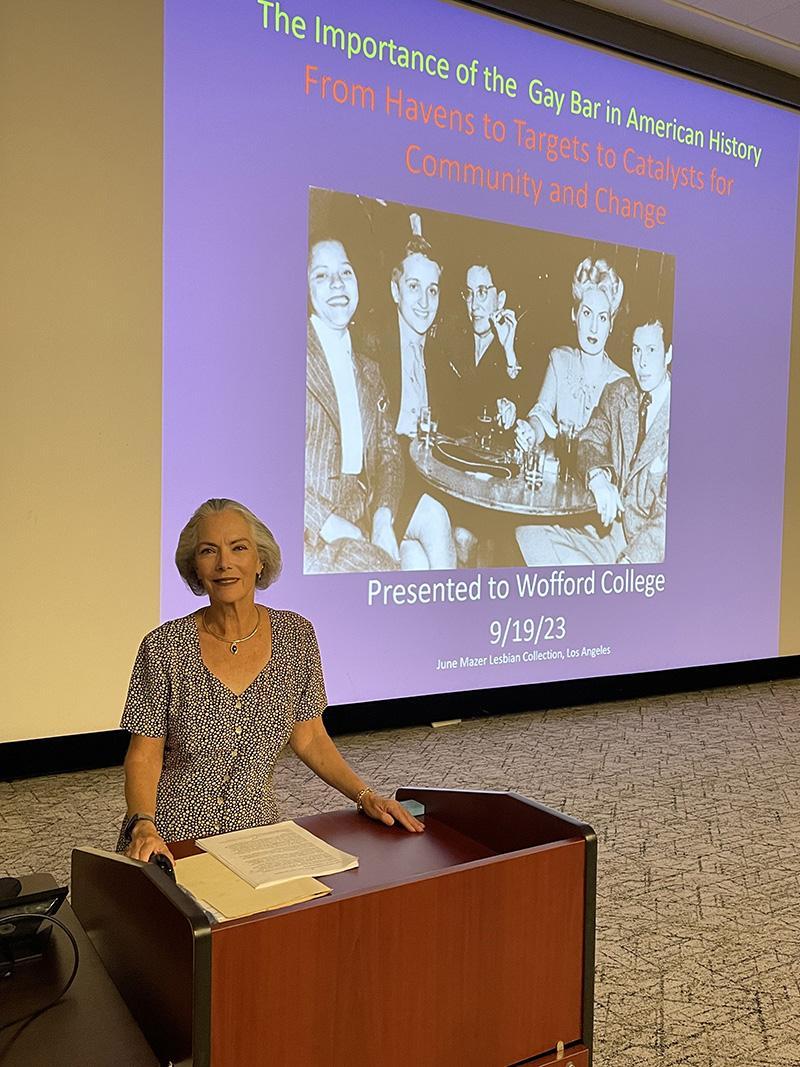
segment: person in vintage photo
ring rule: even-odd
[[[377,363],[354,351],[349,327],[358,307],[359,291],[355,270],[341,241],[329,238],[312,244],[308,264],[308,282],[311,311],[308,326],[306,413],[305,532],[304,572],[387,570],[399,568],[399,549],[393,523],[403,486],[403,462],[397,437],[390,423],[385,386]]]
[[[572,317],[577,333],[577,346],[559,346],[550,352],[547,369],[537,402],[525,419],[518,420],[516,432],[517,442],[524,449],[540,444],[547,438],[554,439],[562,432],[577,434],[586,426],[607,384],[627,376],[627,372],[611,360],[605,350],[622,298],[624,286],[616,271],[603,259],[593,260],[588,256],[577,266],[572,283]]]
[[[517,353],[517,317],[515,311],[506,305],[507,293],[495,284],[492,268],[485,263],[475,262],[468,267],[462,292],[469,323],[462,342],[463,350],[453,353],[453,369],[458,380],[453,400],[462,433],[474,431],[479,417],[486,411],[504,431],[514,426],[520,401],[520,378],[523,368]]]
[[[635,377],[626,376],[606,385],[596,410],[578,439],[578,477],[584,480],[597,506],[596,522],[578,530],[552,525],[518,527],[516,537],[526,565],[567,565],[613,563],[657,563],[664,560],[672,349],[671,338],[663,315],[640,317],[632,335],[632,361]]]
[[[413,235],[405,245],[401,261],[393,267],[389,287],[393,306],[385,336],[381,339],[382,367],[391,406],[396,418],[395,430],[398,434],[408,437],[416,435],[419,415],[426,406],[437,410],[444,402],[445,384],[437,374],[438,366],[430,357],[430,344],[439,306],[442,266],[435,256],[429,243],[420,235]]]
[[[442,267],[435,257],[431,245],[415,231],[406,244],[401,262],[393,267],[389,287],[394,311],[378,339],[371,342],[378,350],[396,433],[401,440],[405,464],[404,488],[395,525],[406,532],[399,547],[402,569],[452,569],[457,564],[448,511],[429,494],[409,455],[409,443],[416,437],[421,414],[445,412],[451,391],[449,366],[431,342],[439,304]],[[417,231],[422,225],[418,215],[411,215],[411,224]]]

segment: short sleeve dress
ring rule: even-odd
[[[217,834],[279,821],[272,781],[276,760],[288,741],[294,724],[320,715],[326,707],[326,696],[317,640],[311,623],[296,613],[268,608],[272,631],[272,658],[242,694],[236,695],[208,670],[201,655],[196,613],[163,624],[143,638],[134,666],[120,727],[132,733],[165,738],[164,762],[157,790],[156,827],[167,842]],[[129,844],[121,832],[116,848],[121,852]]]

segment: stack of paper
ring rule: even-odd
[[[196,844],[222,862],[255,889],[262,889],[300,877],[317,877],[335,874],[358,867],[358,858],[335,848],[293,822],[284,822],[196,840]]]
[[[300,903],[331,893],[330,888],[313,878],[295,878],[264,889],[254,889],[208,852],[177,860],[175,866],[176,882],[219,917],[233,919]]]

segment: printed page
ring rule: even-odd
[[[294,878],[332,875],[359,866],[357,857],[336,849],[293,822],[283,822],[276,824],[239,831],[198,840],[197,845],[213,855],[256,889],[265,888]]]

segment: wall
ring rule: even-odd
[[[161,435],[161,313],[162,9],[160,0],[126,4],[95,0],[73,0],[68,4],[13,2],[0,4],[0,184],[0,303],[5,307],[0,338],[3,366],[3,449],[1,466],[3,597],[0,673],[4,679],[0,741],[110,728],[117,724],[131,663],[141,634],[158,623]]]
[[[140,0],[135,4],[80,0],[61,5],[10,1],[0,5],[0,183],[0,285],[4,444],[0,460],[0,489],[3,511],[0,539],[3,593],[0,668],[4,682],[0,742],[108,729],[117,725],[131,663],[141,634],[159,622],[161,395],[162,0]],[[800,651],[800,421],[790,420],[780,652]],[[739,428],[739,447],[757,447],[757,411],[752,426]],[[794,362],[800,360],[800,316],[795,315]],[[790,410],[798,411],[798,375],[794,372]]]

